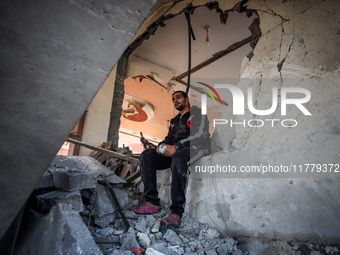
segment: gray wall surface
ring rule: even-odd
[[[0,238],[2,237],[38,182],[66,138],[81,116],[144,20],[154,4],[156,0],[136,1],[101,0],[85,1],[76,0],[64,1],[8,1],[0,1],[0,23],[1,29],[0,52],[0,83],[0,128],[1,132],[0,149],[0,198]]]

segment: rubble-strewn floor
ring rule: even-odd
[[[336,244],[332,246],[305,242],[291,242],[276,240],[262,240],[244,237],[239,243],[235,240],[222,234],[214,227],[194,221],[185,213],[177,233],[170,229],[165,233],[159,232],[155,225],[156,221],[170,213],[169,205],[161,200],[162,209],[159,213],[151,215],[138,215],[128,210],[131,207],[141,203],[142,199],[135,184],[126,185],[125,181],[92,158],[86,157],[68,157],[56,157],[30,197],[25,211],[13,254],[33,255],[42,254],[100,254],[110,255],[139,254],[154,255],[183,254],[230,255],[259,254],[264,255],[281,254],[314,255],[318,254],[339,255],[340,246]],[[103,175],[109,181],[131,227],[127,229],[107,187],[103,183]]]
[[[145,254],[175,254],[201,254],[214,255],[212,254],[225,255],[229,254],[236,255],[248,254],[238,250],[237,243],[234,239],[222,236],[215,228],[192,220],[184,215],[181,226],[177,234],[173,230],[169,230],[164,234],[159,231],[156,232],[153,227],[157,219],[169,214],[170,212],[167,205],[162,204],[162,211],[154,215],[139,215],[127,210],[125,213],[131,227],[126,233],[121,234],[125,229],[122,218],[117,218],[113,224],[105,228],[93,227],[89,228],[96,240],[100,240],[104,242],[109,239],[117,242],[113,245],[107,244],[98,244],[104,254],[131,254],[132,249],[136,247],[144,248],[146,250]],[[135,197],[132,190],[127,190],[130,199]],[[128,205],[139,203],[135,199]]]

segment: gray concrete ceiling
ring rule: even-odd
[[[210,10],[205,7],[198,7],[191,17],[191,22],[194,33],[196,37],[196,41],[192,41],[192,67],[193,67],[211,57],[215,53],[227,48],[232,44],[244,39],[250,35],[249,26],[255,17],[248,18],[245,13],[230,12],[227,24],[223,25],[220,21],[219,14],[214,10]],[[169,69],[175,71],[179,74],[187,71],[188,65],[188,39],[187,22],[184,13],[183,13],[165,22],[166,27],[159,27],[154,36],[152,36],[132,53],[144,59]],[[234,52],[193,74],[192,78],[238,78],[242,60],[251,50],[249,43]],[[204,28],[206,26],[212,27],[209,33],[210,45],[205,44],[207,32]]]

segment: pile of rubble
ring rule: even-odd
[[[167,254],[225,254],[240,255],[245,254],[237,248],[237,241],[223,236],[215,229],[207,225],[193,221],[185,215],[180,228],[176,234],[172,229],[163,234],[159,230],[159,220],[170,212],[168,206],[162,203],[162,211],[154,215],[137,215],[127,209],[140,202],[136,199],[135,188],[131,185],[126,188],[126,181],[91,157],[57,156],[53,161],[29,199],[28,205],[24,214],[14,253],[19,254],[117,254],[152,254],[156,255]],[[111,188],[102,183],[103,177],[110,183]],[[113,200],[111,186],[119,204]],[[119,213],[120,206],[125,213]]]

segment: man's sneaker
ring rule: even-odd
[[[170,229],[176,232],[177,233],[181,223],[181,219],[178,219],[176,214],[171,214],[167,217],[162,219],[161,222],[161,227],[160,229],[163,234],[164,234]]]
[[[157,213],[161,210],[159,209],[155,209],[150,207],[145,203],[144,203],[138,207],[132,207],[129,209],[137,214],[152,214]]]

